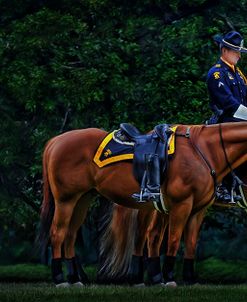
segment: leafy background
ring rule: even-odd
[[[122,122],[132,123],[143,131],[147,131],[159,123],[183,123],[194,124],[203,123],[211,114],[208,105],[209,101],[205,81],[207,71],[216,61],[219,54],[218,49],[213,40],[214,34],[225,33],[233,29],[247,36],[247,1],[179,0],[135,0],[72,0],[68,1],[22,0],[1,0],[0,33],[0,108],[1,116],[0,141],[0,262],[11,263],[35,260],[32,251],[34,238],[38,227],[38,216],[41,199],[41,157],[45,142],[50,138],[62,132],[77,128],[96,127],[113,130]],[[211,211],[205,221],[199,251],[199,257],[207,257],[212,254],[222,257],[246,259],[247,253],[240,253],[241,248],[246,252],[246,213],[241,211]],[[243,56],[241,67],[245,71],[247,62]]]

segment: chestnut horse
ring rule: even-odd
[[[58,285],[64,285],[62,266],[62,246],[64,251],[64,256],[67,260],[68,272],[68,280],[70,284],[80,284],[75,261],[75,252],[74,245],[77,231],[84,220],[93,195],[98,192],[108,199],[127,207],[151,211],[155,210],[152,202],[138,203],[132,198],[132,194],[138,192],[140,188],[133,174],[131,161],[122,161],[100,168],[93,162],[94,155],[100,143],[106,136],[108,132],[94,128],[79,130],[74,130],[52,138],[46,145],[43,156],[43,170],[44,192],[41,215],[41,238],[46,239],[49,235],[52,248],[52,274],[54,282]],[[176,151],[169,162],[169,166],[165,180],[161,186],[161,190],[166,208],[169,210],[169,229],[167,253],[165,263],[165,274],[168,281],[175,282],[172,273],[182,234],[184,229],[188,235],[187,241],[197,240],[198,232],[206,209],[214,200],[215,187],[230,170],[234,169],[246,161],[247,155],[247,122],[229,123],[206,126],[202,125],[187,126],[183,125],[178,125],[176,133]]]

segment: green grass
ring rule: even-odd
[[[247,261],[231,261],[229,260],[225,261],[218,259],[210,258],[196,263],[196,272],[198,276],[200,283],[225,284],[236,284],[243,283],[247,282]],[[12,265],[0,266],[0,282],[13,282],[17,283],[22,282],[47,282],[47,283],[51,282],[51,278],[50,267],[38,264],[18,264],[16,265]],[[96,278],[96,268],[93,266],[86,266],[85,270],[89,278],[93,282]],[[182,270],[181,266],[182,262],[180,261],[177,265],[177,270],[176,277],[178,282],[181,280]],[[65,276],[67,271],[64,268]]]
[[[51,272],[50,267],[44,265],[38,264],[15,264],[17,265],[12,265],[0,266],[0,282],[51,282]],[[96,271],[95,267],[91,266],[85,267],[85,271],[88,276],[90,280],[94,280],[96,272]],[[64,265],[64,272],[66,272],[66,269]]]
[[[50,274],[50,268],[46,266],[35,264],[22,264],[10,266],[0,266],[0,302],[9,302],[13,301],[18,302],[36,302],[43,301],[47,302],[52,301],[63,302],[67,301],[72,302],[105,301],[110,302],[114,301],[133,302],[145,301],[164,302],[191,302],[213,302],[215,301],[220,302],[237,301],[235,302],[247,301],[247,284],[233,285],[233,283],[245,283],[247,280],[247,263],[243,261],[222,261],[218,259],[211,258],[196,264],[196,269],[199,274],[200,281],[212,283],[210,285],[180,286],[176,288],[168,288],[154,287],[136,288],[125,286],[102,286],[96,285],[86,286],[82,288],[68,288],[58,289],[52,284]],[[86,267],[85,270],[91,280],[95,280],[95,267]],[[232,284],[230,285],[218,285],[220,284]]]
[[[220,302],[236,301],[237,302],[246,301],[247,293],[247,285],[233,286],[218,286],[200,285],[191,287],[163,288],[157,287],[135,288],[120,286],[86,286],[83,288],[70,288],[58,289],[50,284],[42,283],[36,284],[24,283],[14,284],[16,283],[9,284],[0,284],[0,301],[4,301],[8,302],[12,301],[25,302],[53,301],[62,302],[68,301],[73,302],[105,301],[109,302],[116,301],[121,302],[132,301],[136,302],[143,301],[162,302],[166,301],[173,302],[177,301],[190,302],[211,302],[215,301]]]
[[[50,273],[50,269],[46,266],[38,264],[18,264],[16,265],[12,265],[0,266],[0,282],[39,282],[50,281],[51,279]]]
[[[209,258],[205,260],[197,263],[196,264],[196,270],[198,273],[200,281],[205,282],[223,284],[232,284],[247,283],[247,262],[238,260],[230,260],[224,261],[219,259],[213,258]],[[247,302],[247,297],[246,300]]]

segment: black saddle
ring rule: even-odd
[[[160,168],[160,175],[162,180],[164,176],[164,172],[167,167],[167,150],[168,146],[167,142],[169,137],[172,132],[167,124],[163,124],[157,125],[152,133],[147,134],[143,134],[134,126],[130,124],[126,123],[120,124],[120,128],[123,134],[129,139],[135,143],[134,148],[133,171],[136,178],[141,185],[142,178],[145,170],[145,154],[157,154],[159,158]]]

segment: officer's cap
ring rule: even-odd
[[[243,45],[244,41],[243,38],[240,33],[235,31],[232,31],[222,36],[216,35],[214,38],[215,41],[219,43],[220,43],[221,47],[226,47],[234,50],[239,52],[243,52],[243,53],[247,52],[247,47],[246,49]]]

